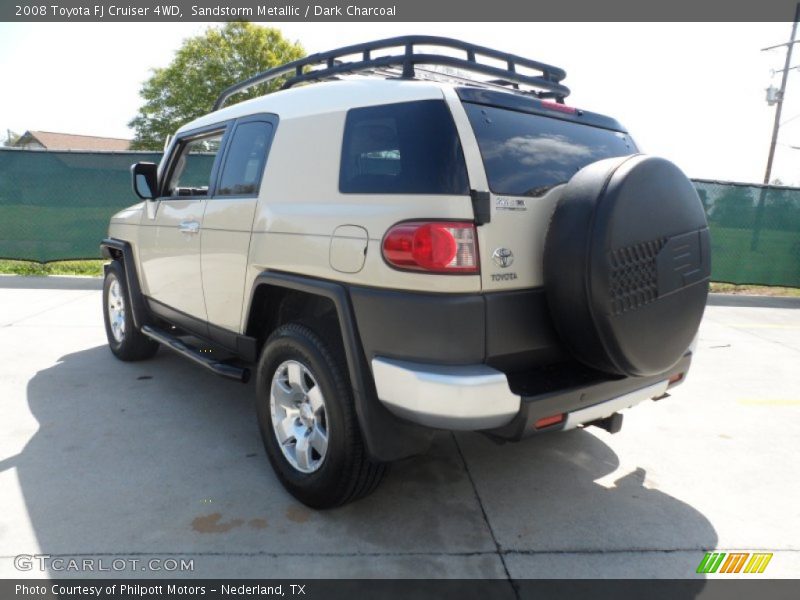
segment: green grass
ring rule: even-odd
[[[800,297],[800,288],[783,287],[775,286],[743,285],[738,285],[727,283],[718,283],[712,282],[709,290],[713,293],[741,294],[750,295],[773,296]]]
[[[30,276],[69,275],[92,276],[101,276],[103,273],[103,264],[107,261],[99,260],[62,261],[47,263],[44,264],[35,262],[14,260],[0,260],[0,274],[8,274]]]
[[[83,260],[54,262],[43,264],[35,262],[14,260],[0,260],[0,274],[7,274],[31,276],[64,275],[99,276],[103,275],[103,268],[104,260]],[[750,285],[737,285],[726,283],[711,283],[711,292],[716,293],[743,294],[754,295],[800,297],[800,288]]]

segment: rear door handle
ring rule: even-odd
[[[199,232],[200,228],[200,223],[196,221],[192,220],[186,220],[179,223],[179,229],[182,233],[186,233],[195,234]]]

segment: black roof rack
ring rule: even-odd
[[[462,71],[491,75],[497,79],[486,81],[474,80],[477,85],[509,86],[516,91],[534,95],[540,98],[554,98],[561,103],[571,91],[560,83],[567,75],[563,69],[515,55],[445,37],[415,35],[396,37],[348,46],[308,56],[265,71],[225,89],[215,102],[213,110],[217,110],[234,94],[281,77],[287,77],[281,89],[286,89],[303,82],[331,79],[339,75],[366,72],[377,69],[402,67],[402,78],[411,79],[415,77],[415,65],[439,65],[457,68]],[[434,53],[416,53],[413,48],[420,45],[444,47],[464,51],[466,58]],[[403,46],[403,54],[372,57],[374,51]],[[506,69],[477,61],[478,55],[505,63]],[[539,71],[542,75],[528,75],[517,72],[518,67]],[[343,61],[342,57],[361,54],[361,60]],[[530,90],[520,90],[520,84],[534,88]]]

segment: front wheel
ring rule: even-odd
[[[261,435],[271,464],[284,487],[301,502],[313,508],[326,508],[341,505],[367,495],[376,488],[384,474],[385,466],[371,461],[366,455],[355,412],[352,392],[341,352],[336,352],[313,331],[304,325],[293,323],[278,328],[268,339],[259,361],[257,373],[257,413]]]
[[[158,350],[158,343],[145,336],[135,328],[129,304],[129,298],[123,265],[114,259],[108,266],[105,277],[103,291],[103,309],[105,328],[110,349],[115,356],[124,361],[135,361],[151,358]]]

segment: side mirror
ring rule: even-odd
[[[158,167],[155,163],[144,162],[140,162],[131,166],[132,180],[133,189],[137,196],[146,200],[155,198],[157,194],[158,190],[157,171]]]

